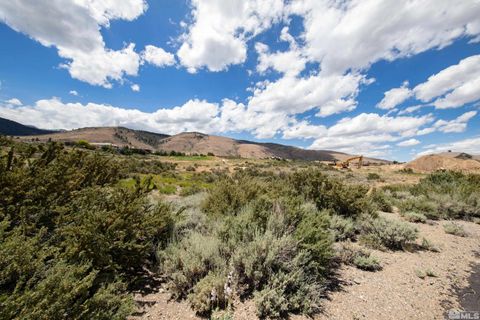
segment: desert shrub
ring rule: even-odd
[[[371,194],[370,196],[371,200],[378,211],[379,210],[385,212],[391,212],[393,211],[392,204],[392,198],[389,192],[388,193],[382,190],[374,190]]]
[[[371,255],[367,256],[361,255],[359,255],[354,258],[353,263],[357,268],[367,271],[376,271],[381,269],[380,263],[379,262],[377,258]]]
[[[332,235],[329,229],[330,222],[328,212],[318,210],[314,204],[305,204],[302,197],[294,196],[285,190],[285,185],[275,185],[283,179],[268,173],[250,177],[250,173],[243,172],[230,179],[222,179],[215,184],[204,202],[204,224],[210,226],[202,229],[203,235],[196,232],[185,235],[187,228],[180,233],[180,239],[170,245],[159,253],[162,271],[167,277],[175,297],[182,297],[186,294],[197,312],[209,316],[216,305],[207,301],[214,287],[216,292],[220,292],[220,277],[225,283],[225,275],[231,273],[233,278],[232,288],[240,298],[255,297],[259,313],[271,316],[288,312],[297,312],[308,313],[315,309],[322,289],[321,284],[330,265]],[[277,294],[283,295],[286,304],[274,304]],[[288,275],[285,279],[275,278],[281,274]],[[218,307],[224,306],[224,301],[218,300]],[[187,222],[178,221],[176,225],[182,225]],[[229,207],[230,202],[234,204],[233,209]],[[192,228],[199,228],[196,223]]]
[[[379,260],[371,254],[371,252],[353,243],[349,242],[338,243],[336,250],[336,256],[340,262],[350,265],[352,265],[360,269],[367,271],[376,271],[381,270],[381,266]]]
[[[132,300],[127,288],[145,268],[154,264],[154,247],[164,244],[169,236],[171,224],[169,207],[164,205],[153,206],[148,203],[146,196],[149,189],[139,183],[133,189],[123,190],[115,187],[121,172],[118,164],[96,153],[87,153],[79,150],[67,151],[59,144],[50,144],[46,147],[38,147],[37,151],[27,148],[19,152],[12,151],[9,157],[0,160],[0,276],[0,318],[39,319],[124,319],[132,310]]]
[[[326,271],[328,265],[328,261],[332,258],[333,252],[331,248],[332,244],[332,235],[328,229],[330,225],[329,216],[327,211],[309,210],[303,213],[304,214],[300,223],[298,224],[294,235],[300,241],[299,244],[300,248],[306,251],[311,255],[315,268],[321,273]]]
[[[268,318],[272,319],[279,318],[284,318],[288,312],[297,312],[308,315],[318,312],[320,308],[320,301],[323,288],[318,282],[312,281],[308,274],[302,268],[296,267],[293,272],[288,273],[280,272],[272,276],[271,280],[266,287],[256,293],[254,298],[257,309],[257,315],[261,318]],[[292,264],[302,264],[303,257],[299,256]]]
[[[367,178],[369,180],[379,180],[381,178],[379,174],[375,173],[368,173]]]
[[[165,249],[159,251],[160,271],[164,274],[168,276],[168,286],[172,295],[176,298],[185,298],[192,290],[195,285],[210,272],[221,271],[225,270],[225,261],[221,251],[221,243],[218,238],[211,236],[206,236],[196,232],[192,232],[180,241],[172,244]]]
[[[180,195],[183,196],[188,196],[193,195],[197,193],[201,192],[204,190],[197,184],[191,184],[193,185],[186,186],[181,188]]]
[[[429,240],[425,238],[422,238],[421,247],[422,249],[434,252],[440,252],[439,248],[436,246]]]
[[[366,195],[368,190],[365,187],[357,185],[348,185],[327,176],[319,170],[309,169],[292,173],[288,178],[289,185],[293,193],[302,195],[306,200],[314,202],[319,210],[326,209],[330,209],[340,215],[347,217],[355,217],[365,213],[372,213],[374,208],[370,200]]]
[[[249,243],[237,249],[232,258],[232,266],[237,278],[237,291],[240,296],[247,296],[255,290],[263,288],[268,282],[271,275],[282,271],[287,271],[289,266],[289,262],[294,258],[297,252],[296,241],[290,236],[275,237],[272,233],[268,232],[264,234],[259,234]]]
[[[236,214],[241,207],[245,206],[248,202],[254,200],[260,193],[262,188],[257,180],[245,178],[242,177],[237,180],[229,177],[225,177],[216,183],[213,188],[209,191],[209,195],[204,203],[202,207],[204,211],[214,215],[220,216],[230,214]]]
[[[135,157],[129,157],[127,158],[121,159],[121,164],[125,169],[129,173],[152,174],[158,174],[169,173],[176,169],[177,164],[175,163],[164,162],[156,160],[151,160],[139,159]]]
[[[75,145],[76,146],[80,148],[88,149],[90,150],[94,150],[96,149],[95,146],[91,145],[88,141],[84,140],[80,140],[76,142]]]
[[[393,250],[400,250],[405,248],[405,245],[415,241],[418,233],[417,229],[407,223],[380,217],[367,222],[363,227],[364,231],[361,240],[366,244],[378,248],[385,248]]]
[[[348,239],[354,239],[356,231],[354,225],[354,221],[350,218],[344,218],[338,215],[333,214],[330,219],[330,228],[333,232],[335,241],[344,241]]]
[[[406,221],[416,223],[424,223],[427,221],[427,217],[424,214],[410,211],[410,212],[403,213],[402,215]]]
[[[226,280],[226,276],[221,275],[211,272],[199,281],[193,288],[192,293],[189,294],[188,299],[193,309],[200,315],[209,315],[214,309],[223,308],[226,306],[227,302],[226,296],[224,291],[224,287]]]
[[[453,219],[457,218],[470,219],[474,217],[480,217],[480,195],[478,191],[480,188],[480,175],[476,174],[465,174],[458,172],[446,171],[444,172],[436,172],[429,175],[420,181],[421,182],[411,188],[411,193],[417,197],[422,196],[435,204],[435,208],[438,216],[447,219]]]
[[[433,270],[429,269],[424,270],[416,269],[415,272],[416,276],[422,279],[426,278],[427,277],[437,277],[437,275]]]
[[[468,235],[467,233],[462,226],[457,223],[453,222],[448,222],[443,225],[444,230],[446,233],[462,237],[467,237]]]
[[[414,172],[412,168],[401,168],[403,169],[398,170],[399,173],[406,174],[414,174]]]
[[[426,217],[432,219],[439,219],[440,215],[438,209],[438,203],[429,199],[426,195],[420,195],[418,196],[411,196],[405,199],[398,201],[397,204],[399,208],[402,213],[412,212],[416,212],[422,214]]]
[[[65,249],[65,255],[74,260],[86,259],[92,262],[95,267],[105,271],[108,270],[117,274],[132,272],[139,272],[146,264],[149,257],[153,256],[157,245],[162,244],[169,238],[173,223],[170,212],[170,207],[161,203],[154,207],[150,206],[145,197],[139,197],[137,191],[133,192],[127,189],[106,190],[98,188],[93,188],[80,192],[71,204],[73,213],[60,219],[63,225],[57,232],[63,239],[62,245]]]

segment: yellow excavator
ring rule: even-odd
[[[357,168],[361,168],[363,164],[363,155],[359,156],[358,156],[350,158],[344,161],[337,162],[335,165],[337,168],[348,169],[351,161],[358,160],[357,164]]]

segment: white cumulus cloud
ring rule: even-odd
[[[143,61],[147,62],[154,65],[158,67],[170,66],[175,64],[175,56],[171,53],[167,52],[163,49],[152,45],[147,45],[142,53],[142,57]]]
[[[220,0],[191,0],[193,21],[188,27],[188,31],[181,37],[182,44],[177,53],[181,64],[191,72],[195,72],[199,69],[205,67],[212,71],[218,71],[225,70],[229,65],[243,63],[247,56],[247,43],[248,39],[270,27],[272,23],[282,18],[284,5],[283,0],[265,0],[261,1],[255,0],[228,1]]]
[[[417,145],[421,143],[419,140],[413,138],[411,139],[405,140],[401,142],[397,143],[397,146],[404,147],[408,147]]]
[[[22,102],[17,98],[11,98],[11,99],[4,101],[8,104],[14,106],[21,106],[22,104]]]
[[[410,97],[412,96],[412,92],[408,87],[408,82],[404,82],[400,88],[394,88],[384,93],[384,98],[379,102],[377,106],[378,108],[387,110],[392,109],[398,105],[402,103]]]
[[[15,30],[23,33],[36,40],[45,46],[57,48],[59,56],[68,60],[61,65],[67,69],[72,77],[91,84],[111,88],[111,80],[122,81],[124,76],[128,75],[133,76],[137,75],[140,59],[138,54],[134,52],[134,44],[128,44],[120,50],[113,50],[106,48],[100,31],[101,27],[108,28],[110,20],[121,19],[130,21],[138,17],[148,8],[145,0],[126,0],[121,2],[110,0],[55,0],[47,1],[25,0],[17,0],[13,1],[0,1],[0,20]]]

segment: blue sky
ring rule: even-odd
[[[335,150],[405,161],[422,154],[450,150],[480,153],[479,103],[480,99],[480,2],[473,0],[461,1],[413,0],[408,6],[402,1],[378,1],[266,0],[224,1],[220,0],[164,1],[127,0],[122,2],[93,0],[62,0],[48,1],[17,0],[0,2],[0,38],[3,44],[0,53],[0,116],[41,128],[70,129],[88,126],[122,126],[172,134],[184,131],[197,131],[259,141],[272,141],[306,148]]]

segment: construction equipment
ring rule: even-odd
[[[344,161],[338,162],[335,165],[336,167],[344,169],[348,169],[351,161],[358,160],[357,167],[357,168],[361,168],[363,164],[363,155],[359,156],[358,156],[350,158]]]

